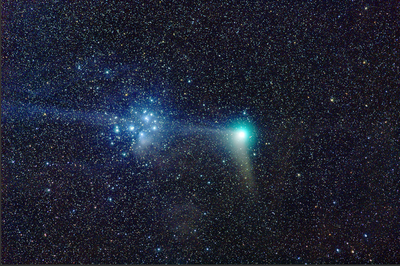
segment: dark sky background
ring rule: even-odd
[[[284,263],[400,263],[400,117],[399,62],[400,4],[396,1],[197,1],[40,1],[4,0],[2,4],[1,123],[2,163],[2,263]],[[236,135],[243,129],[246,135],[240,141]]]

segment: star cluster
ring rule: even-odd
[[[110,117],[112,132],[110,129],[109,139],[112,146],[116,145],[121,152],[123,156],[127,156],[131,152],[141,150],[150,144],[154,145],[156,142],[159,135],[158,132],[163,129],[162,126],[165,122],[161,117],[148,110],[138,111],[131,109],[128,113],[128,118],[118,118],[116,115],[114,118]]]
[[[1,153],[1,232],[1,262],[7,264],[137,264],[168,263],[173,264],[216,263],[233,264],[400,263],[400,170],[399,17],[400,5],[394,1],[207,1],[108,1],[6,0],[2,2]]]

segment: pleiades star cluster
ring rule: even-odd
[[[400,263],[400,60],[400,5],[398,1],[316,1],[236,1],[98,0],[94,1],[50,0],[3,0],[2,4],[1,119],[1,262],[8,264],[99,264],[186,263],[225,264]]]

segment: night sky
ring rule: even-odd
[[[396,1],[233,1],[158,1],[125,1],[3,0],[2,4],[1,121],[1,165],[2,263],[129,263],[265,263],[400,263],[400,19],[400,4]]]

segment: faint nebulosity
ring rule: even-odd
[[[105,263],[131,264],[152,263],[191,264],[290,263],[400,263],[400,122],[399,58],[400,54],[400,4],[396,1],[165,1],[68,1],[4,0],[2,6],[2,63],[1,67],[2,219],[2,264]]]

